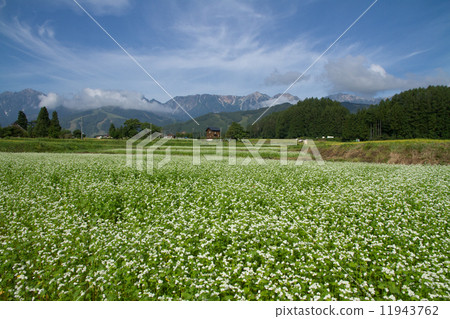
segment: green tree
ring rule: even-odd
[[[36,126],[36,120],[35,120],[28,122],[28,126],[27,131],[29,136],[32,137],[36,137],[34,132],[36,131],[34,130]]]
[[[140,122],[140,128],[141,130],[145,129],[149,129],[153,132],[162,132],[162,128],[155,125],[151,123],[145,122]]]
[[[111,123],[109,130],[109,132],[108,132],[110,137],[113,138],[117,138],[119,137],[118,134],[119,136],[118,132],[119,133],[114,124],[115,123]]]
[[[18,118],[16,122],[17,126],[18,125],[26,131],[28,127],[28,121],[26,116],[24,112],[23,111],[19,111],[18,114]]]
[[[139,120],[137,119],[129,119],[124,122],[122,133],[123,131],[123,137],[127,137],[129,138],[137,134],[141,129],[141,124]]]
[[[229,138],[239,140],[243,139],[243,138],[247,137],[247,133],[240,124],[236,122],[232,122],[225,135],[226,138]]]
[[[147,122],[141,122],[137,119],[129,119],[124,122],[124,124],[118,130],[119,132],[118,137],[123,138],[121,137],[129,138],[135,135],[139,132],[144,129],[149,129],[153,132],[161,132],[162,128]]]
[[[49,132],[49,136],[55,138],[56,138],[60,137],[61,133],[61,127],[59,121],[58,116],[56,111],[53,111],[52,116],[52,118],[50,122]]]
[[[72,134],[74,138],[81,138],[81,130],[79,129],[77,129],[73,131]],[[83,134],[83,138],[84,137],[87,135]]]
[[[0,129],[0,137],[27,137],[28,135],[26,131],[22,128],[19,126],[14,124],[14,125],[9,126],[2,129]]]
[[[48,112],[46,107],[42,107],[39,112],[37,120],[36,125],[34,128],[34,135],[37,137],[47,137],[49,134],[50,121]]]
[[[61,129],[60,137],[64,139],[74,138],[73,137],[72,132],[70,130],[64,129],[62,131]]]
[[[181,132],[177,132],[175,135],[176,137],[181,138],[193,138],[193,133]]]

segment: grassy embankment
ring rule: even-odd
[[[450,140],[415,139],[413,140],[393,140],[381,141],[347,142],[317,141],[315,142],[324,160],[335,161],[367,162],[405,164],[450,164]],[[98,140],[94,139],[76,140],[41,139],[13,138],[11,139],[0,139],[0,152],[39,152],[62,153],[94,153],[125,154],[126,140]],[[154,152],[158,154],[163,154],[169,145],[173,155],[192,155],[192,140],[171,140]],[[279,147],[272,145],[266,143],[259,151],[261,158],[279,158]],[[303,145],[288,146],[288,158],[296,159]],[[243,143],[237,143],[236,156],[241,157],[249,156],[249,152]],[[216,154],[216,149],[214,144],[208,146],[202,145],[201,150],[202,154]],[[223,155],[228,157],[228,143],[225,142]],[[255,144],[256,140],[251,142]]]
[[[43,153],[41,152],[50,153],[106,153],[113,152],[114,149],[125,149],[126,141],[122,140],[110,140],[86,139],[82,140],[76,139],[70,139],[66,140],[62,139],[36,138],[10,138],[8,139],[0,139],[0,152],[34,152]]]
[[[349,142],[344,143],[334,142],[316,142],[317,145],[323,158],[327,160],[382,163],[399,164],[450,164],[450,140],[415,139],[408,140],[391,140],[381,141]]]

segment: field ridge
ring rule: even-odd
[[[341,161],[398,164],[435,164],[446,165],[450,164],[450,140],[416,139],[396,140],[353,142],[314,141],[325,161]],[[126,140],[107,140],[87,139],[82,141],[74,139],[68,140],[41,138],[37,139],[23,138],[10,138],[8,139],[0,139],[0,152],[9,152],[16,153],[27,152],[50,153],[89,153],[122,154],[126,153]],[[172,154],[192,156],[192,140],[175,139],[168,142],[159,150],[155,152],[163,154],[166,147],[171,146]],[[261,148],[260,157],[267,159],[279,159],[279,151],[266,140],[266,144]],[[302,147],[302,143],[295,146],[289,146],[288,159],[295,160]],[[237,157],[248,157],[248,152],[242,143],[236,143],[239,149]],[[205,153],[211,154],[214,150],[214,145],[204,148]],[[224,155],[227,157],[228,143],[224,142],[225,151]],[[250,140],[254,145],[257,140]]]

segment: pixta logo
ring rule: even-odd
[[[293,162],[297,165],[301,165],[306,161],[316,161],[320,166],[325,164],[318,149],[312,140],[308,140],[302,141],[303,145],[299,153],[289,152],[288,147],[297,145],[297,140],[261,139],[257,141],[253,144],[250,140],[242,139],[242,144],[237,147],[236,140],[230,140],[225,143],[221,140],[212,141],[192,139],[192,160],[193,165],[199,165],[205,161],[228,161],[228,165],[248,165],[252,162],[262,165],[267,163],[260,154],[265,148],[270,147],[270,151],[279,152],[279,163],[287,166],[289,162]],[[165,151],[163,159],[155,163],[154,153],[170,140],[158,132],[151,133],[150,129],[145,129],[140,132],[128,140],[126,144],[126,165],[130,167],[135,167],[139,170],[146,170],[148,174],[153,174],[154,170],[162,167],[171,161],[171,146],[164,146]],[[239,150],[239,158],[242,160],[237,161],[237,150]],[[211,155],[211,148],[215,148],[215,153]],[[202,149],[206,151],[202,155]]]
[[[164,138],[162,134],[158,132],[151,133],[150,129],[144,129],[126,141],[126,166],[133,167],[133,159],[135,159],[135,165],[138,170],[144,170],[144,166],[148,174],[153,174],[155,166],[159,169],[171,161],[171,149],[169,145],[166,149],[165,157],[155,165],[154,158],[154,152],[163,145],[168,142],[169,138]],[[144,147],[149,146],[146,148],[145,165],[144,164]],[[136,146],[135,157],[133,156],[135,144]]]

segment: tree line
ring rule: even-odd
[[[50,119],[47,107],[41,107],[36,121],[28,121],[26,114],[22,111],[19,111],[17,120],[11,125],[4,128],[0,128],[0,137],[42,137],[61,138],[73,135],[70,131],[62,129],[59,122],[57,111],[52,111],[52,116]]]
[[[325,136],[332,136],[347,140],[396,139],[419,138],[450,139],[450,87],[442,86],[431,86],[427,88],[419,88],[405,91],[366,109],[362,109],[352,114],[338,102],[323,98],[319,99],[315,98],[306,99],[284,111],[273,113],[263,118],[253,125],[248,126],[248,136],[255,138],[293,138],[304,137],[315,138]]]
[[[57,112],[53,110],[51,119],[46,107],[42,107],[39,112],[37,119],[34,121],[28,121],[26,114],[22,111],[19,111],[17,120],[10,126],[2,128],[0,126],[0,138],[5,137],[39,137],[62,138],[80,138],[85,136],[80,129],[76,129],[72,132],[66,129],[62,129],[59,121]],[[125,121],[123,125],[117,128],[112,122],[109,131],[110,137],[118,139],[123,138],[130,138],[142,130],[147,128],[153,131],[161,132],[162,128],[147,122],[141,122],[137,119],[129,119]]]
[[[128,138],[132,137],[142,130],[149,129],[153,132],[162,132],[162,128],[147,122],[141,122],[137,119],[127,119],[123,125],[117,128],[112,122],[109,129],[109,137],[116,139]]]

